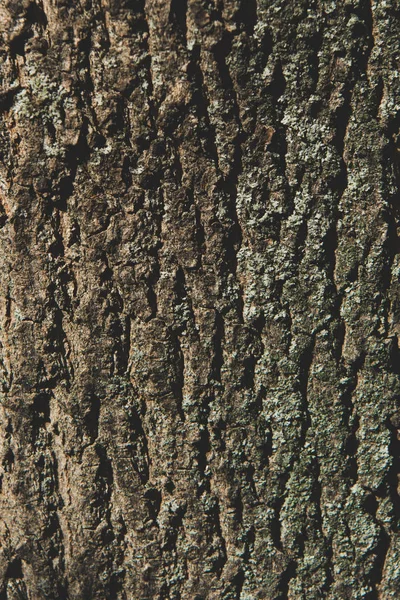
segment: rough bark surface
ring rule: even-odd
[[[400,598],[399,414],[400,216],[400,77],[399,72],[400,4],[394,0],[0,0],[0,257],[1,391],[0,414],[0,600],[134,600],[379,599]]]

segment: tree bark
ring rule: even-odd
[[[400,257],[399,71],[400,5],[391,0],[0,0],[0,137],[0,259],[1,389],[0,416],[0,600],[129,600],[384,599],[400,597],[399,407]]]

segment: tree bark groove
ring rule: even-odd
[[[397,0],[10,0],[0,0],[0,316],[1,362],[0,441],[0,600],[130,600],[383,599],[400,597],[399,411],[400,254],[399,71],[400,8]]]

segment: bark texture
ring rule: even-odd
[[[400,78],[399,74],[400,4],[395,0],[0,0],[0,261],[1,387],[0,418],[0,600],[244,600],[381,599],[400,598],[399,412],[400,218]]]

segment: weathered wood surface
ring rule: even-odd
[[[383,599],[400,598],[400,561],[398,480],[400,259],[399,72],[400,6],[397,0],[146,0],[0,0],[0,92],[0,314],[2,362],[0,416],[0,599],[129,600]]]

